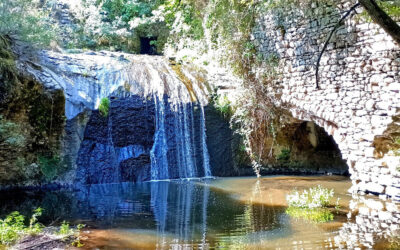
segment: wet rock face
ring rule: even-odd
[[[62,91],[56,90],[56,91],[45,88],[41,83],[36,81],[30,77],[8,69],[0,69],[0,93],[0,187],[30,185],[39,185],[48,181],[64,171],[62,162],[56,162],[58,163],[52,170],[47,168],[46,162],[59,158],[60,144],[64,127],[64,111],[65,99]],[[10,79],[3,79],[3,75],[9,77]]]
[[[154,100],[135,95],[127,97],[123,95],[111,99],[109,114],[106,118],[97,111],[92,111],[86,126],[82,142],[81,142],[77,158],[77,167],[76,182],[84,184],[91,184],[121,182],[140,182],[154,179],[152,168],[152,152],[155,156],[157,153],[154,147],[157,136],[156,108]],[[204,168],[205,162],[201,124],[202,115],[200,106],[188,104],[180,109],[175,109],[166,96],[162,102],[166,103],[164,113],[165,147],[159,148],[165,151],[168,177],[172,179],[189,177],[191,173],[195,177],[202,177],[206,175]],[[211,133],[207,132],[207,143],[209,143],[211,172],[216,176],[230,176],[239,174],[233,168],[233,159],[231,147],[232,133],[227,122],[223,122],[217,118],[213,119],[208,110],[205,111],[206,120],[210,118],[210,123],[205,124]],[[183,130],[184,134],[180,134],[180,126],[187,126],[187,130]],[[190,144],[183,144],[182,140],[190,140]],[[221,125],[226,127],[221,133]],[[155,161],[161,161],[161,158],[156,157]],[[186,109],[186,115],[181,109]]]
[[[142,181],[149,180],[150,158],[150,151],[154,142],[155,125],[154,116],[154,103],[136,95],[128,98],[119,98],[111,100],[109,115],[105,117],[97,111],[93,111],[86,127],[84,137],[79,150],[77,162],[78,167],[76,177],[78,182],[88,184],[136,181]]]
[[[204,106],[208,103],[208,92],[203,82],[194,76],[183,66],[172,67],[170,62],[164,58],[156,56],[144,56],[107,52],[91,52],[76,54],[64,54],[45,51],[38,54],[41,67],[33,67],[28,63],[21,62],[29,73],[50,89],[61,90],[65,93],[65,112],[67,123],[63,145],[63,157],[70,167],[70,173],[66,181],[76,180],[81,183],[106,183],[110,182],[154,180],[211,176],[208,152],[206,143]],[[102,117],[97,110],[100,102],[104,98],[109,98],[111,102],[110,110],[107,118]],[[149,156],[151,165],[148,166]]]
[[[208,105],[205,109],[206,121],[207,144],[210,157],[210,163],[213,172],[217,176],[227,176],[250,175],[255,174],[250,166],[238,160],[238,155],[235,155],[239,146],[240,140],[239,136],[230,128],[229,121],[217,110],[212,105]]]

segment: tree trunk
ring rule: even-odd
[[[383,28],[393,39],[399,46],[400,44],[400,26],[385,12],[381,9],[375,1],[376,0],[359,0],[359,3],[364,7],[367,12],[371,17],[373,21]]]

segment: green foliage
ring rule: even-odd
[[[30,220],[29,227],[25,226],[25,217],[18,212],[17,211],[13,212],[9,215],[3,220],[0,219],[0,245],[10,245],[14,243],[24,235],[27,234],[37,234],[41,232],[44,227],[38,222],[37,218],[42,215],[42,208],[38,208],[33,211],[34,212]]]
[[[252,65],[255,60],[256,53],[255,46],[250,41],[250,36],[254,27],[256,14],[258,10],[258,6],[259,2],[251,0],[252,1],[232,0],[217,0],[212,2],[211,12],[207,21],[207,27],[209,28],[211,36],[211,41],[218,47],[225,47],[227,52],[221,61],[226,62],[231,66],[236,74],[245,78],[249,72]]]
[[[136,17],[147,17],[152,16],[152,11],[156,9],[160,5],[165,1],[157,0],[138,1],[126,0],[104,0],[101,5],[102,9],[107,12],[107,18],[113,21],[120,18],[122,19],[122,21],[128,22]]]
[[[217,95],[213,96],[213,101],[214,107],[225,117],[223,118],[229,119],[231,116],[233,111],[230,100],[229,100],[227,96],[226,96]]]
[[[378,3],[383,10],[390,16],[393,18],[397,19],[400,18],[400,2],[398,1],[378,1]]]
[[[164,18],[167,26],[171,29],[176,36],[171,40],[175,39],[188,38],[195,40],[201,40],[204,36],[203,21],[203,17],[202,13],[205,10],[198,7],[200,1],[192,0],[183,1],[177,0],[170,0],[165,2],[163,6],[164,12]]]
[[[55,156],[39,156],[38,158],[41,171],[46,179],[47,180],[49,181],[54,179],[60,172],[60,166],[61,161],[59,156],[57,155],[53,155]]]
[[[393,149],[395,156],[400,156],[400,137],[398,137],[394,139],[394,145]],[[399,167],[400,169],[400,166]]]
[[[57,234],[65,236],[70,235],[72,235],[74,232],[74,230],[70,228],[69,222],[68,224],[66,221],[63,221]]]
[[[290,160],[291,150],[289,149],[282,149],[280,154],[278,155],[276,159],[281,162],[286,162]]]
[[[37,46],[48,46],[57,36],[57,27],[53,25],[50,19],[49,14],[38,8],[39,1],[33,0],[2,0],[0,3],[0,35],[16,35],[21,39]]]
[[[19,214],[19,212],[14,212],[9,215],[3,220],[0,220],[0,244],[5,245],[9,245],[13,243],[19,239],[24,232],[25,229],[24,220],[25,219],[23,215]]]
[[[80,248],[78,247],[83,247],[84,245],[85,244],[81,243],[80,232],[80,230],[84,228],[86,226],[82,224],[78,224],[74,233],[75,239],[72,243],[71,245]]]
[[[110,102],[110,100],[106,97],[104,98],[102,98],[100,102],[99,109],[100,113],[104,116],[102,117],[107,117],[109,112]]]
[[[377,3],[382,9],[384,11],[391,17],[396,20],[400,20],[400,2],[398,1],[377,1]],[[361,13],[360,17],[366,21],[368,22],[372,22],[372,19],[366,11],[365,10]]]
[[[331,199],[334,195],[333,189],[322,188],[319,184],[317,187],[311,188],[309,190],[305,190],[301,193],[296,190],[294,190],[289,194],[286,197],[289,206],[286,213],[295,218],[302,218],[314,222],[325,222],[333,220],[334,217],[332,212],[327,208],[329,204]],[[337,201],[336,208],[339,207],[338,203]]]
[[[160,10],[161,5],[166,1],[162,0],[148,0],[144,1],[134,0],[77,0],[72,10],[74,17],[78,20],[78,24],[71,33],[72,38],[67,45],[68,49],[79,48],[86,48],[98,50],[103,49],[121,51],[134,52],[138,53],[140,50],[140,37],[157,37],[157,52],[161,52],[168,35],[168,31],[165,25],[162,10]]]
[[[43,211],[43,209],[39,207],[40,208],[36,208],[38,209],[33,210],[33,214],[30,220],[29,221],[29,226],[27,229],[28,233],[31,234],[35,235],[41,233],[43,229],[43,225],[39,223],[38,222],[38,217],[40,217],[42,215]]]
[[[325,208],[318,208],[308,209],[293,207],[289,207],[286,211],[287,214],[294,218],[300,218],[313,222],[322,223],[326,222],[331,221],[335,218],[333,214],[329,209]]]

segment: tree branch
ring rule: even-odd
[[[324,52],[329,44],[330,40],[337,29],[341,26],[343,21],[354,11],[360,6],[360,3],[357,3],[348,10],[345,14],[339,21],[332,30],[329,35],[319,56],[316,65],[316,76],[315,74],[316,80],[316,88],[319,89],[319,72],[320,62]]]
[[[371,17],[373,21],[386,31],[386,33],[390,35],[397,44],[400,45],[400,26],[384,11],[383,11],[375,1],[376,0],[359,0],[359,2],[365,9]]]

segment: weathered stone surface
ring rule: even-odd
[[[150,152],[153,142],[155,130],[154,109],[154,102],[151,100],[144,100],[139,96],[135,95],[128,98],[120,98],[112,100],[108,116],[106,118],[97,111],[93,111],[85,130],[83,141],[80,146],[77,162],[78,167],[76,176],[78,182],[88,184],[136,181],[142,181],[149,180],[150,172],[149,166],[150,162]]]
[[[312,121],[326,130],[328,134],[332,134],[344,159],[348,162],[351,178],[358,182],[353,190],[367,191],[379,194],[385,191],[396,195],[398,177],[396,168],[400,166],[399,162],[388,158],[385,164],[374,157],[382,157],[389,149],[381,150],[379,144],[389,145],[391,139],[379,139],[383,138],[394,138],[400,129],[391,129],[391,137],[387,134],[390,127],[395,127],[400,105],[399,91],[400,77],[398,62],[400,55],[400,47],[377,25],[361,19],[347,19],[336,32],[322,58],[319,70],[320,89],[315,88],[315,67],[308,67],[304,65],[315,65],[323,43],[332,28],[338,21],[342,13],[349,8],[349,0],[336,2],[327,12],[327,5],[305,5],[313,13],[312,18],[307,11],[298,9],[299,3],[290,3],[283,11],[268,10],[257,19],[254,33],[260,36],[254,36],[257,52],[267,59],[273,55],[279,57],[279,66],[275,67],[276,77],[268,87],[267,95],[275,103],[290,111],[296,119]],[[284,27],[286,34],[283,40],[275,32],[280,27]],[[270,45],[286,43],[285,50],[280,50]],[[267,67],[258,69],[257,74],[261,75],[273,65],[264,65]],[[311,45],[311,38],[320,37]],[[275,15],[277,13],[285,13],[283,17]],[[380,171],[384,167],[390,171]],[[277,18],[281,21],[278,28]],[[275,93],[281,93],[277,99]],[[291,17],[296,12],[297,18]]]

